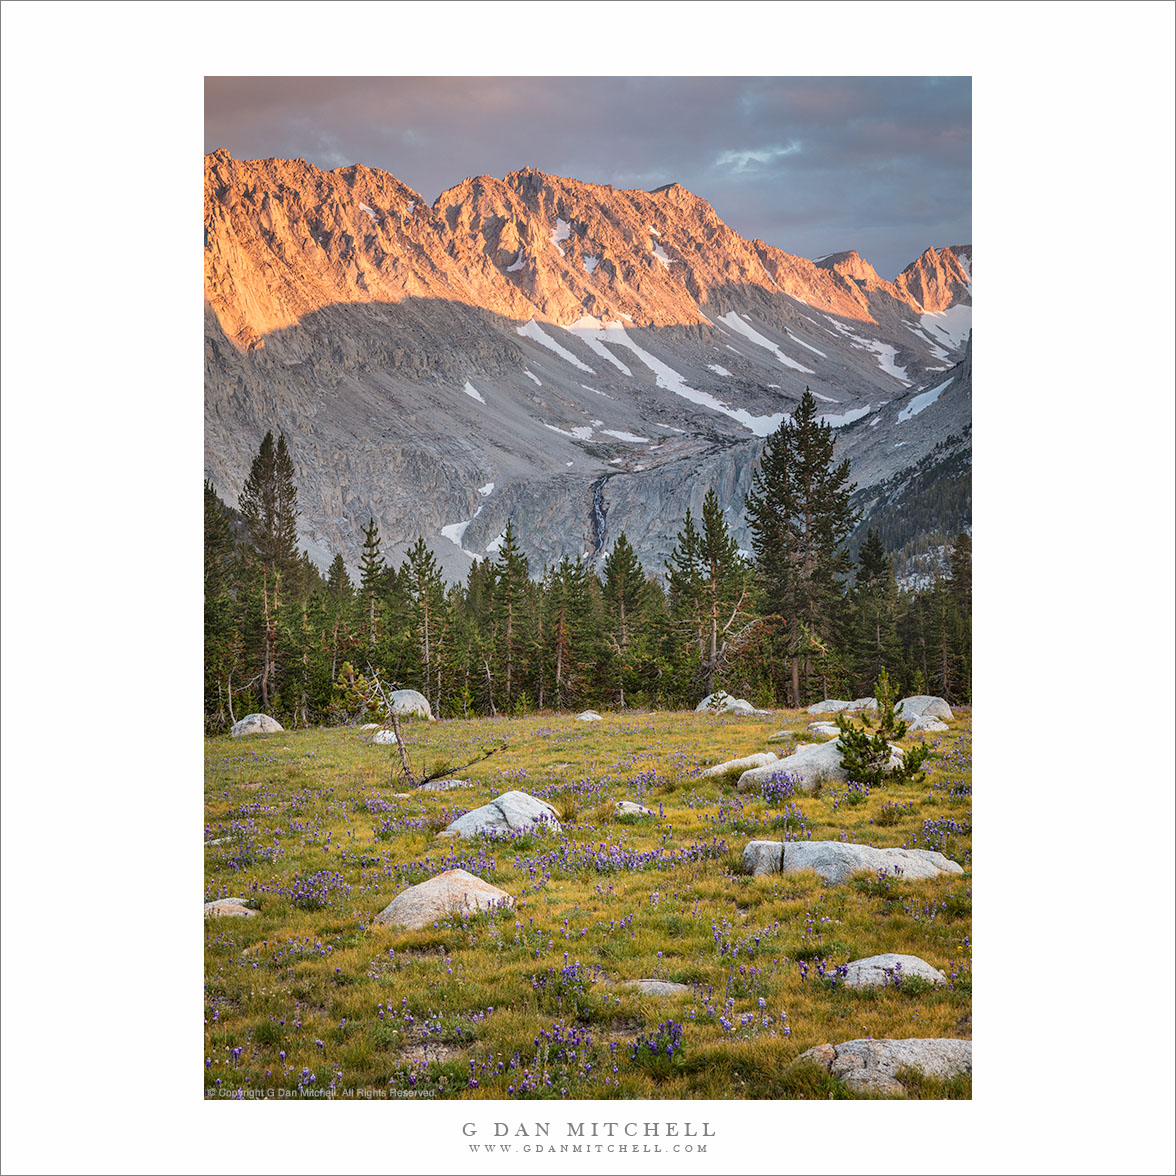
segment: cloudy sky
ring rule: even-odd
[[[236,158],[301,157],[325,169],[358,162],[389,171],[430,200],[469,175],[504,175],[530,165],[548,173],[626,188],[650,189],[675,180],[706,199],[735,231],[807,257],[855,248],[889,279],[928,247],[971,242],[971,79],[935,78],[443,78],[218,77],[205,79],[205,150],[226,147]]]

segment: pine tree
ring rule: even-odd
[[[364,541],[360,567],[361,579],[360,596],[366,621],[366,643],[369,653],[373,652],[377,642],[377,624],[380,587],[385,565],[380,549],[381,543],[378,529],[373,517],[369,517],[369,524],[364,530]]]
[[[402,579],[405,583],[409,601],[409,624],[411,640],[417,655],[422,691],[429,699],[435,711],[440,709],[441,678],[439,673],[440,659],[439,655],[445,623],[445,586],[435,557],[421,536],[410,550],[402,570]]]
[[[651,594],[650,583],[626,535],[623,531],[605,560],[603,593],[607,622],[607,638],[614,666],[614,677],[618,706],[624,709],[626,681],[632,685],[635,656],[640,643],[642,625]]]
[[[965,696],[963,681],[963,656],[966,644],[964,625],[949,581],[937,578],[931,590],[925,596],[928,615],[927,630],[930,664],[929,683],[936,692],[949,702],[960,702]]]
[[[689,507],[667,566],[672,611],[679,626],[690,632],[696,648],[698,674],[704,694],[713,693],[717,676],[727,649],[727,635],[738,620],[745,615],[749,600],[749,569],[740,556],[714,489],[709,487],[704,500],[702,531],[696,528]]]
[[[694,522],[690,508],[686,508],[682,530],[677,534],[675,546],[665,566],[670,608],[676,620],[693,628],[697,638],[701,643],[704,628],[699,600],[699,590],[702,582],[701,537]]]
[[[701,562],[701,539],[690,510],[687,506],[682,529],[677,535],[675,547],[665,565],[671,640],[674,644],[666,651],[676,690],[683,691],[697,685],[693,680],[687,685],[687,679],[696,679],[699,675],[705,641],[705,626],[701,604],[702,567]]]
[[[842,766],[850,780],[861,784],[880,785],[885,781],[921,783],[926,777],[922,767],[930,751],[925,743],[918,743],[903,753],[899,764],[893,767],[890,763],[893,753],[890,740],[903,738],[907,732],[907,723],[899,718],[895,710],[895,694],[887,673],[883,667],[877,682],[875,696],[877,707],[874,717],[863,712],[860,728],[844,712],[836,715],[842,758]]]
[[[562,710],[579,705],[599,695],[602,684],[598,679],[601,657],[599,617],[599,581],[580,559],[573,561],[565,555],[557,566],[548,570],[543,581],[543,598],[539,618],[542,624],[542,681],[551,680],[554,709]]]
[[[263,566],[272,574],[284,575],[289,579],[296,576],[299,558],[297,547],[297,497],[293,465],[284,436],[280,435],[276,445],[270,430],[262,442],[239,497],[239,509],[250,526],[252,537]]]
[[[329,568],[326,590],[326,614],[330,632],[330,681],[334,681],[337,675],[340,647],[341,629],[345,635],[351,608],[354,592],[342,554],[336,554]]]
[[[972,545],[971,536],[962,532],[956,539],[950,554],[950,568],[951,574],[950,589],[957,613],[957,660],[959,683],[959,695],[962,701],[971,702],[972,622]]]
[[[962,614],[970,618],[972,610],[972,537],[965,532],[958,535],[949,554],[949,561],[951,580],[951,591]]]
[[[263,708],[268,711],[280,691],[282,667],[279,651],[283,603],[299,592],[301,563],[296,544],[297,502],[293,465],[283,435],[275,444],[272,431],[265,435],[239,498],[239,508],[249,527],[256,560],[250,590],[255,606],[249,611],[254,621],[249,630],[251,642],[259,657],[260,671],[257,679]]]
[[[519,545],[512,521],[508,521],[494,567],[494,641],[503,705],[509,712],[522,685],[523,657],[527,638],[529,571],[529,564]]]
[[[878,532],[871,529],[859,553],[855,584],[851,595],[856,673],[853,693],[860,695],[869,690],[886,665],[895,666],[900,662],[898,631],[899,600],[891,562],[886,555]]]
[[[827,688],[830,666],[836,664],[841,635],[844,580],[852,565],[845,546],[857,517],[850,507],[849,461],[835,464],[833,428],[819,420],[815,398],[807,388],[795,413],[767,440],[745,504],[765,609],[784,618],[791,677],[791,702],[795,707],[811,694],[814,660]],[[802,664],[805,682],[801,688]]]
[[[714,487],[708,489],[703,506],[703,527],[699,552],[703,613],[706,624],[707,646],[704,655],[705,693],[713,693],[720,663],[727,646],[727,634],[746,611],[750,570],[740,556],[736,542],[730,533]]]
[[[204,482],[204,651],[206,724],[210,730],[224,729],[226,717],[231,719],[231,677],[238,653],[233,638],[235,627],[234,584],[238,568],[234,541],[226,510],[210,483]]]

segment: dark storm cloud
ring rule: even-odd
[[[709,201],[724,220],[745,237],[756,237],[807,257],[855,247],[886,277],[892,277],[929,245],[960,244],[971,240],[971,82],[961,78],[304,78],[209,78],[206,83],[206,151],[225,146],[238,158],[300,157],[327,169],[358,162],[390,171],[429,200],[469,175],[507,173],[527,166],[584,181],[648,189],[676,180]]]

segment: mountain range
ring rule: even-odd
[[[237,161],[223,150],[205,156],[205,473],[223,499],[234,504],[264,432],[284,431],[294,459],[300,506],[300,541],[321,568],[339,551],[354,570],[369,516],[378,522],[385,556],[397,561],[422,534],[450,579],[463,578],[473,559],[494,556],[510,518],[535,570],[565,554],[597,561],[624,530],[648,570],[661,571],[688,505],[698,512],[708,486],[715,486],[739,545],[751,547],[742,506],[761,445],[809,387],[837,433],[839,455],[850,458],[856,507],[894,550],[926,534],[970,526],[971,398],[971,246],[930,247],[890,282],[853,250],[809,260],[735,233],[705,200],[674,183],[651,192],[619,190],[533,171],[469,178],[429,203],[390,174],[357,165],[324,172],[302,160]]]

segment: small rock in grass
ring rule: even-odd
[[[522,791],[512,790],[496,798],[482,807],[469,811],[449,825],[448,829],[456,832],[463,837],[472,837],[481,832],[512,833],[531,828],[539,830],[548,829],[555,832],[562,831],[556,811],[551,805]]]
[[[278,733],[284,731],[284,727],[269,715],[258,713],[254,713],[245,716],[231,727],[231,736],[235,738],[252,735]]]
[[[848,881],[855,872],[866,871],[875,874],[882,872],[908,879],[930,878],[945,873],[963,873],[962,867],[939,852],[925,849],[881,848],[846,842],[824,841],[802,841],[782,843],[777,841],[753,840],[745,847],[742,860],[746,872],[755,875],[811,869],[830,882],[836,884]]]
[[[409,689],[391,691],[388,697],[389,710],[398,716],[414,716],[433,721],[434,717],[431,712],[430,704],[423,694],[415,690]]]
[[[439,791],[468,786],[471,781],[460,779],[452,778],[429,781],[419,786],[420,790],[425,791]]]
[[[850,962],[844,982],[848,987],[872,987],[892,984],[896,977],[903,979],[916,978],[925,980],[936,985],[945,985],[946,979],[945,974],[917,956],[895,953],[886,953]]]
[[[849,775],[842,766],[842,752],[840,740],[836,739],[825,743],[799,747],[789,755],[763,767],[751,769],[743,773],[735,785],[740,792],[755,787],[765,778],[774,774],[787,772],[798,779],[797,787],[803,790],[812,790],[819,782],[846,783]],[[888,765],[893,768],[901,765],[902,750],[891,744],[892,755]]]
[[[397,925],[412,929],[430,926],[433,922],[451,915],[469,915],[482,910],[513,906],[514,898],[507,892],[462,869],[454,869],[435,876],[425,882],[402,891],[375,918],[375,924],[383,926]]]
[[[877,710],[877,699],[870,697],[865,697],[850,701],[830,699],[823,700],[807,708],[807,713],[814,714],[826,714],[843,712],[850,713],[858,713],[869,710],[873,711]]]
[[[746,845],[742,855],[742,864],[746,873],[756,876],[782,872],[784,843],[770,840],[753,840]]]
[[[615,811],[617,815],[654,816],[655,814],[649,809],[637,803],[625,800],[616,802]]]
[[[690,995],[693,991],[690,986],[682,984],[654,978],[644,978],[619,982],[619,986],[624,987],[634,988],[646,995],[670,997],[684,995]]]
[[[756,713],[751,703],[744,699],[738,699],[734,698],[723,691],[718,691],[707,696],[695,707],[696,712],[749,714]]]
[[[919,1070],[927,1077],[943,1080],[962,1074],[970,1074],[972,1067],[972,1041],[944,1038],[920,1039],[866,1039],[849,1041],[836,1045],[824,1044],[805,1051],[795,1061],[813,1061],[856,1093],[877,1093],[902,1096],[907,1092],[896,1076],[903,1069]]]
[[[809,730],[818,735],[837,736],[840,734],[840,729],[836,724],[827,722],[818,722],[809,724]]]
[[[364,733],[380,729],[379,728],[380,724],[372,722],[370,723],[365,723],[358,728],[359,732]]]
[[[779,758],[774,752],[765,752],[751,755],[721,763],[708,768],[701,773],[701,778],[705,778],[723,775],[737,769],[748,770],[776,762]]]
[[[948,725],[941,720],[931,715],[924,714],[915,718],[908,723],[908,732],[912,733],[919,732],[932,732],[949,730]]]
[[[950,707],[943,698],[935,696],[918,695],[904,698],[896,705],[895,712],[898,717],[908,721],[923,716],[945,720],[949,720],[954,717]]]
[[[596,712],[591,710],[587,710],[577,715],[575,720],[586,722],[595,722],[602,721],[602,716]]]
[[[383,729],[378,731],[372,736],[371,743],[381,745],[389,745],[397,743],[395,732],[390,729]]]
[[[844,709],[847,714],[855,714],[867,711],[877,711],[878,705],[876,698],[872,697],[863,697],[849,702]]]
[[[230,897],[204,903],[204,917],[222,917],[226,916],[245,917],[255,916],[258,912],[246,906],[243,897]]]
[[[807,708],[807,713],[814,714],[820,714],[837,713],[846,710],[850,705],[849,701],[841,700],[827,699],[814,704]]]

